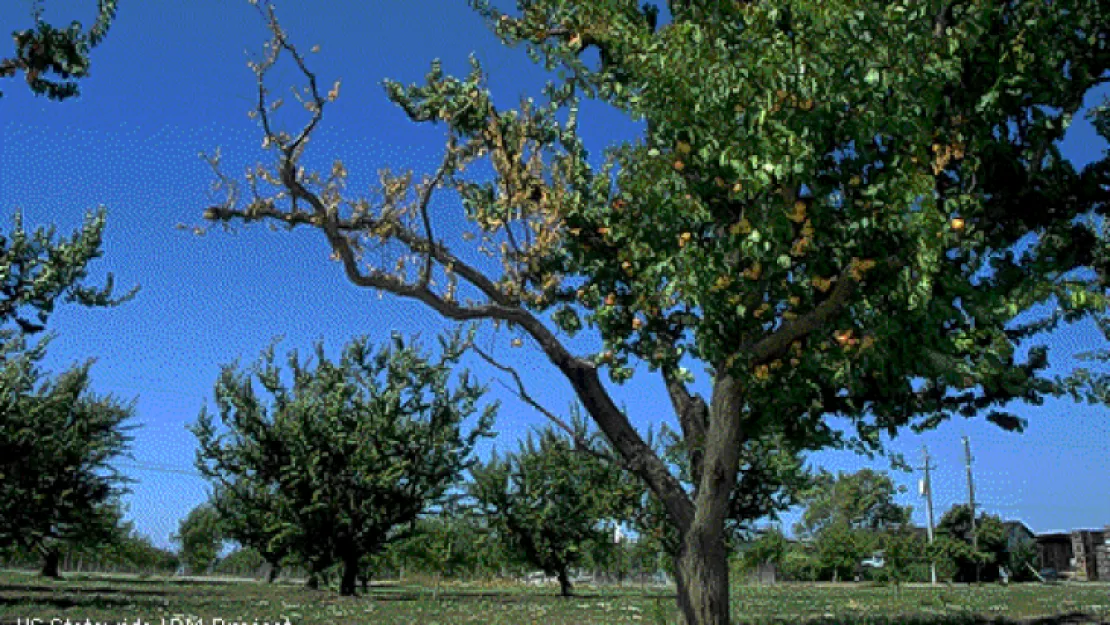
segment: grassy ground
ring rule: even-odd
[[[581,588],[577,597],[561,600],[554,588],[517,585],[444,584],[435,598],[429,585],[401,584],[376,584],[366,596],[344,599],[329,591],[309,591],[297,586],[280,584],[273,586],[253,582],[130,578],[72,575],[62,582],[46,581],[32,574],[0,572],[0,625],[16,625],[19,619],[42,619],[42,625],[50,625],[51,619],[134,624],[136,620],[151,625],[185,625],[187,619],[209,625],[216,619],[253,623],[289,621],[294,625],[343,623],[385,625],[477,623],[488,625],[662,624],[676,622],[673,593],[662,590]],[[738,587],[733,594],[734,619],[746,623],[918,623],[944,624],[1006,622],[1047,623],[1110,623],[1110,585],[1041,585],[938,588],[920,587],[891,588],[844,585],[783,585],[763,587]]]

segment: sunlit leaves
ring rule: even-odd
[[[59,101],[79,95],[77,80],[57,81],[44,77],[52,72],[64,79],[81,79],[88,76],[90,64],[89,53],[90,49],[100,44],[115,18],[118,0],[99,0],[97,18],[87,33],[83,33],[81,23],[75,20],[65,30],[55,28],[41,19],[41,7],[36,6],[31,10],[38,30],[29,29],[12,33],[16,46],[16,57],[9,59],[0,59],[0,77],[12,76],[18,71],[23,71],[27,82],[33,93]]]

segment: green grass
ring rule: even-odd
[[[201,619],[208,625],[214,620],[273,622],[287,617],[295,625],[343,623],[385,625],[477,623],[484,625],[517,625],[656,624],[677,622],[672,590],[580,588],[576,597],[563,600],[552,587],[444,583],[435,599],[429,585],[386,583],[374,585],[368,595],[345,599],[330,591],[310,591],[294,585],[231,581],[210,581],[70,575],[64,581],[49,581],[27,573],[5,572],[0,573],[0,625],[16,625],[17,619],[40,618],[47,625],[54,619],[134,624],[136,619],[154,625],[170,624],[171,617]],[[733,593],[734,619],[746,623],[919,623],[944,624],[1008,622],[1110,623],[1110,585],[1030,585],[939,588],[919,587],[895,588],[842,585],[789,585],[737,587]],[[1055,620],[1032,620],[1056,615]]]

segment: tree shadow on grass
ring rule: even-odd
[[[573,594],[568,597],[562,597],[557,591],[547,592],[509,592],[494,590],[461,590],[444,588],[437,593],[438,600],[457,602],[479,601],[494,602],[506,605],[513,604],[546,603],[559,600],[593,600],[643,599],[654,600],[658,599],[674,601],[676,596],[672,594],[586,592]],[[430,591],[404,590],[388,586],[376,587],[372,585],[369,593],[357,595],[361,598],[387,602],[402,602],[422,600],[430,600],[433,596]]]
[[[72,594],[110,594],[151,595],[164,596],[166,593],[155,590],[145,589],[114,588],[108,587],[86,587],[71,585],[62,586],[17,584],[0,584],[0,593],[8,592],[27,593],[54,593],[60,591]]]
[[[1013,619],[1000,617],[990,618],[972,615],[942,615],[885,617],[879,616],[806,619],[803,625],[1110,625],[1110,619],[1080,612],[1071,612],[1054,616],[1023,619]],[[796,620],[783,620],[774,622],[787,623],[796,623]],[[739,621],[744,625],[748,625],[752,621]]]
[[[115,609],[123,607],[135,607],[137,603],[134,599],[127,596],[49,596],[11,598],[7,597],[0,597],[0,607],[15,606],[26,607],[30,604],[36,608],[42,606],[48,606],[59,609],[81,608],[86,609]]]
[[[77,583],[88,582],[94,582],[117,583],[121,585],[154,585],[170,587],[185,586],[214,586],[225,587],[248,583],[254,583],[254,580],[237,581],[163,578],[119,578],[97,577],[80,577],[68,578],[62,581],[72,581]]]

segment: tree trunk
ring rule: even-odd
[[[727,554],[722,534],[709,531],[696,532],[691,530],[684,539],[676,560],[675,572],[678,604],[686,625],[729,625],[729,588]]]
[[[560,592],[562,597],[568,597],[572,596],[572,585],[568,573],[565,569],[558,571],[557,578],[560,585]]]
[[[319,590],[319,576],[315,573],[309,573],[306,583],[306,588],[313,590]]]
[[[41,572],[41,576],[49,578],[56,579],[60,579],[59,565],[60,555],[56,546],[42,549],[43,561],[43,566]]]
[[[270,563],[268,572],[267,577],[267,583],[271,583],[271,584],[275,582],[280,573],[280,566],[276,564]]]
[[[343,562],[344,566],[340,586],[340,596],[354,596],[356,593],[356,586],[359,568],[359,557],[347,555]]]

